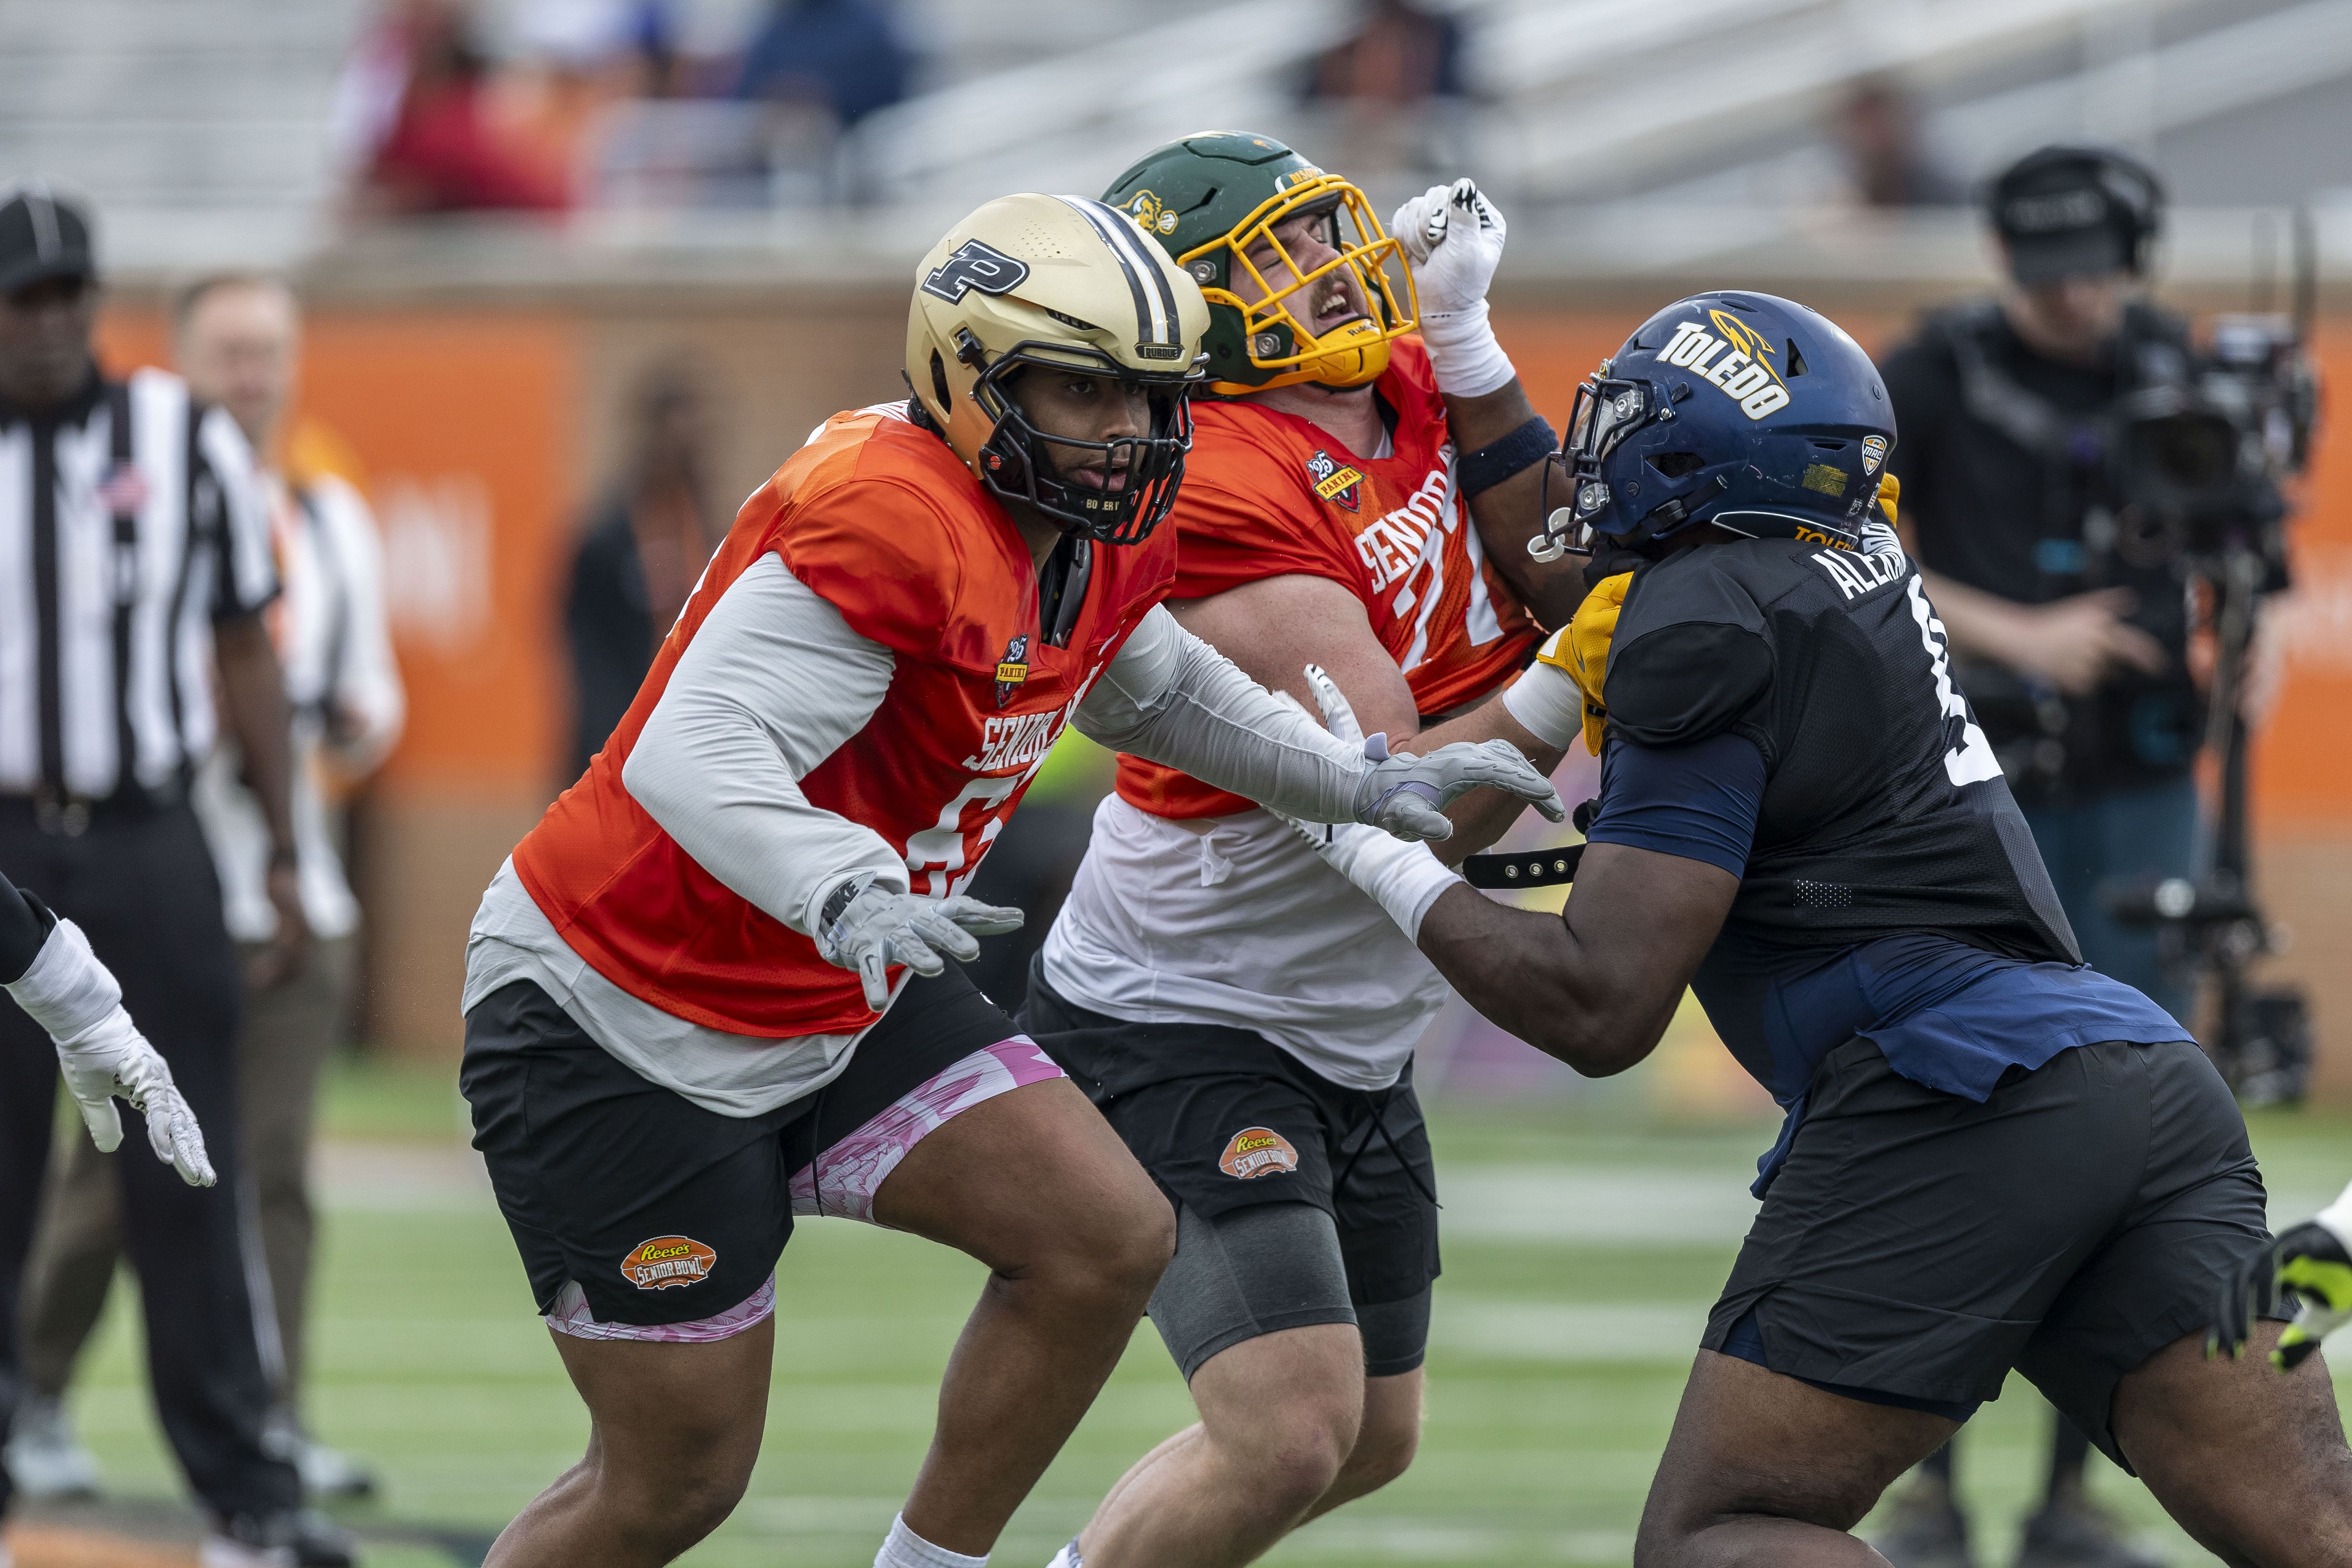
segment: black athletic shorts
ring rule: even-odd
[[[1425,1292],[1440,1271],[1434,1173],[1424,1121],[1408,1071],[1390,1089],[1368,1092],[1333,1084],[1258,1034],[1220,1026],[1134,1024],[1082,1009],[1054,992],[1033,963],[1022,1026],[1090,1098],[1135,1156],[1173,1201],[1208,1221],[1251,1205],[1305,1202],[1330,1215],[1338,1232],[1349,1299],[1358,1307],[1402,1301]]]
[[[519,1248],[539,1310],[550,1312],[567,1281],[578,1281],[594,1320],[646,1327],[698,1321],[741,1304],[763,1287],[792,1232],[792,1176],[915,1088],[968,1056],[1019,1031],[952,962],[939,978],[912,977],[884,1017],[860,1039],[849,1068],[822,1090],[755,1117],[720,1115],[642,1077],[597,1045],[544,990],[523,981],[496,990],[468,1014],[460,1087],[472,1110],[474,1136]]]
[[[1809,1111],[1745,1243],[1702,1344],[1755,1361],[1733,1334],[1750,1315],[1769,1369],[1859,1396],[1959,1415],[1997,1394],[2013,1366],[2118,1464],[2129,1468],[2108,1425],[2116,1384],[2164,1347],[2209,1323],[2217,1279],[2265,1237],[2265,1195],[2241,1114],[2222,1079],[2195,1044],[2095,1044],[2064,1050],[2032,1073],[2013,1070],[1981,1105],[1896,1075],[1873,1043],[1857,1037],[1830,1054],[1811,1079]]]

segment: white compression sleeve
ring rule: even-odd
[[[1573,677],[1560,667],[1538,661],[1526,668],[1504,692],[1504,706],[1519,724],[1553,749],[1567,750],[1583,730],[1583,696]]]
[[[890,651],[853,632],[835,609],[769,553],[749,568],[726,590],[685,650],[622,772],[627,791],[690,856],[727,887],[798,932],[812,933],[821,899],[847,876],[867,873],[893,892],[909,887],[903,858],[873,830],[809,803],[797,783],[866,724],[888,689],[896,661]]]
[[[4,986],[26,1014],[56,1041],[68,1042],[115,1014],[121,997],[119,984],[105,965],[97,959],[86,936],[73,921],[60,918],[50,931],[31,966],[17,980]]]
[[[1353,822],[1358,791],[1370,765],[1361,752],[1329,734],[1297,706],[1270,694],[1207,643],[1185,630],[1162,605],[1151,610],[1076,710],[1072,720],[1080,731],[1099,743],[1181,770],[1216,787],[1246,796],[1285,815],[1313,822]]]

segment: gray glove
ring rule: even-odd
[[[99,1150],[111,1152],[122,1141],[122,1125],[114,1100],[121,1097],[142,1112],[152,1151],[191,1185],[211,1186],[216,1180],[196,1118],[174,1084],[168,1066],[120,1005],[121,989],[74,921],[59,919],[26,973],[5,987],[55,1042],[65,1082]]]
[[[1026,918],[1019,909],[989,905],[963,895],[940,900],[888,890],[872,882],[852,879],[830,897],[815,941],[824,961],[859,974],[867,1005],[877,1013],[888,1005],[890,993],[886,966],[898,963],[928,977],[944,973],[942,953],[966,963],[980,955],[976,935],[997,935],[1018,929]],[[847,893],[837,912],[833,906]]]
[[[100,1150],[110,1152],[122,1142],[122,1126],[113,1099],[122,1098],[142,1113],[151,1148],[156,1158],[172,1165],[185,1184],[211,1187],[216,1179],[197,1120],[174,1083],[167,1064],[119,1005],[108,1016],[73,1038],[57,1040],[63,1079]]]
[[[1496,738],[1477,743],[1457,741],[1423,757],[1388,751],[1384,734],[1375,733],[1363,741],[1365,757],[1375,764],[1360,783],[1355,800],[1355,819],[1412,842],[1450,837],[1454,828],[1442,808],[1474,787],[1496,787],[1530,803],[1551,822],[1564,821],[1567,810],[1550,783],[1509,742]]]

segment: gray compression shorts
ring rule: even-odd
[[[1423,1364],[1431,1311],[1431,1287],[1403,1300],[1364,1306],[1352,1305],[1338,1234],[1330,1215],[1309,1202],[1249,1205],[1209,1220],[1180,1205],[1176,1253],[1149,1303],[1149,1314],[1188,1383],[1208,1360],[1238,1343],[1284,1330],[1327,1323],[1355,1324],[1363,1335],[1366,1376],[1401,1375]]]

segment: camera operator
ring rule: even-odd
[[[2194,998],[2181,965],[2165,963],[2156,929],[2119,924],[2100,903],[2101,884],[2142,876],[2192,877],[2200,822],[2193,767],[2206,716],[2190,665],[2191,594],[2181,527],[2140,504],[2125,449],[2133,420],[2196,381],[2186,322],[2138,296],[2162,214],[2163,191],[2151,173],[2113,151],[2049,146],[2022,158],[1991,184],[1989,214],[2009,276],[1995,296],[1933,316],[1882,364],[1901,436],[1888,466],[1900,479],[1904,533],[1949,636],[1961,685],[2002,763],[2089,964],[2138,988],[2185,1023]],[[2126,1544],[2082,1492],[2086,1441],[2062,1420],[2053,1441],[2047,1498],[2027,1526],[2020,1568],[2153,1563]],[[1951,1501],[1949,1446],[1927,1461],[1881,1550],[1897,1565],[1965,1560],[1965,1522]]]

